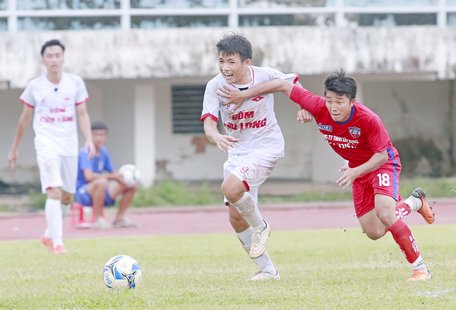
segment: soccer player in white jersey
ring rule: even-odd
[[[45,212],[47,227],[40,241],[53,253],[61,254],[66,252],[63,241],[63,224],[61,203],[65,205],[71,203],[76,187],[78,151],[77,120],[86,140],[85,144],[91,157],[94,153],[94,147],[91,134],[90,119],[86,107],[88,95],[84,81],[79,76],[63,72],[64,55],[65,47],[60,41],[55,39],[45,42],[41,49],[42,62],[46,69],[46,73],[29,82],[19,99],[23,104],[23,110],[18,122],[15,134],[8,157],[9,165],[11,169],[15,168],[18,155],[18,146],[33,117],[33,126],[35,134],[34,140],[40,177],[42,192],[46,194]]]
[[[219,74],[208,82],[205,90],[202,114],[201,119],[204,123],[204,130],[208,140],[224,152],[228,153],[228,158],[224,165],[224,179],[221,187],[226,203],[229,208],[229,220],[243,246],[260,269],[250,280],[276,280],[281,279],[279,273],[272,262],[266,250],[267,241],[270,233],[270,226],[263,218],[257,204],[259,187],[271,173],[280,158],[284,156],[284,139],[274,113],[274,99],[272,95],[259,96],[249,100],[239,109],[233,109],[229,106],[223,106],[221,99],[216,93],[220,85],[227,85],[241,89],[246,89],[255,84],[274,79],[284,79],[296,81],[298,77],[294,74],[286,74],[271,68],[251,66],[252,50],[251,43],[242,35],[234,33],[225,36],[217,43]],[[226,133],[221,133],[216,126],[220,116]]]

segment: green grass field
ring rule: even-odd
[[[456,302],[456,244],[454,240],[456,225],[413,226],[414,233],[429,267],[433,274],[433,280],[421,283],[411,283],[404,281],[411,273],[408,264],[389,235],[375,242],[364,236],[359,229],[314,230],[281,232],[273,232],[270,239],[269,252],[283,276],[280,281],[256,283],[246,281],[256,270],[234,234],[223,234],[83,239],[66,241],[67,248],[71,253],[64,256],[49,255],[37,241],[0,241],[0,267],[2,278],[0,282],[0,309],[7,309],[454,309]],[[102,278],[102,267],[109,258],[118,254],[127,254],[136,258],[142,267],[143,281],[136,290],[111,290],[105,287]]]

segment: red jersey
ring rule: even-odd
[[[392,144],[388,133],[378,115],[362,104],[357,102],[353,106],[349,118],[343,122],[337,122],[333,120],[326,106],[326,102],[325,98],[314,94],[299,86],[294,86],[289,98],[298,104],[312,114],[317,124],[320,131],[334,151],[349,162],[349,167],[356,167],[366,162],[376,153],[387,150],[389,160],[398,161],[399,157],[397,150]]]

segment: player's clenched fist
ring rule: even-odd
[[[310,112],[304,109],[300,109],[297,113],[297,120],[298,122],[303,124],[309,122],[313,120],[313,118]]]

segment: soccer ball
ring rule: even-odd
[[[138,170],[135,165],[129,164],[128,164],[121,166],[119,169],[119,173],[124,182],[126,183],[128,187],[132,187],[136,185],[138,182],[140,178],[140,174]]]
[[[127,255],[118,255],[109,259],[104,266],[103,271],[103,275],[104,281],[107,287],[112,288],[127,288],[132,289],[136,287],[141,281],[142,277],[141,269],[137,261],[133,258]]]

